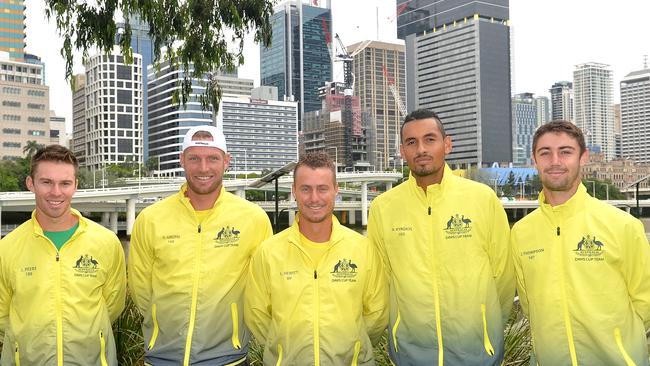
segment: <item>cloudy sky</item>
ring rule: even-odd
[[[585,0],[548,0],[542,1],[510,0],[510,16],[514,42],[514,92],[532,92],[538,95],[547,95],[549,87],[556,81],[572,79],[574,65],[586,62],[596,62],[609,64],[614,74],[615,101],[619,99],[619,82],[629,72],[643,68],[643,55],[650,55],[650,25],[646,18],[650,11],[650,0],[620,0],[614,3]],[[48,22],[45,17],[43,0],[26,0],[27,52],[41,56],[46,65],[46,82],[50,87],[50,108],[65,117],[70,133],[72,112],[70,87],[65,80],[65,65],[60,53],[62,42],[57,35],[53,22]],[[346,45],[369,39],[393,40],[399,42],[396,38],[395,11],[395,0],[332,0],[334,31],[338,33]],[[259,85],[259,49],[249,38],[245,58],[246,64],[240,68],[240,76],[254,79]],[[75,72],[83,72],[79,56],[75,65]],[[342,81],[342,72],[335,72],[335,79]]]

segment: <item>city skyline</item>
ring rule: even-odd
[[[650,55],[650,44],[641,42],[645,30],[643,22],[631,20],[632,14],[644,14],[650,10],[650,3],[623,0],[617,7],[609,7],[584,0],[569,2],[546,1],[543,6],[534,6],[521,1],[513,1],[510,5],[510,17],[514,38],[513,44],[514,62],[512,66],[514,78],[512,94],[530,92],[538,96],[549,96],[548,90],[555,82],[563,80],[571,81],[575,65],[587,62],[607,63],[613,71],[615,104],[620,101],[619,82],[630,72],[643,69],[643,55]],[[51,101],[50,106],[57,114],[66,117],[67,133],[72,131],[72,92],[69,85],[64,79],[65,65],[60,53],[62,41],[56,34],[54,23],[46,20],[44,14],[44,4],[40,1],[26,0],[26,52],[40,56],[46,65],[46,85],[50,86]],[[332,0],[333,30],[340,35],[346,46],[367,39],[379,39],[385,41],[396,41],[395,0],[387,0],[348,2],[341,0]],[[245,56],[246,64],[240,68],[240,77],[253,79],[259,87],[259,46],[253,44],[252,37],[248,37]],[[78,53],[75,62],[74,73],[83,72],[81,57]],[[611,19],[631,19],[623,26],[606,25],[612,24]],[[335,67],[333,79],[342,81],[343,73]],[[364,13],[369,15],[361,19],[357,16]]]

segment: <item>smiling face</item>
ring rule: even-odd
[[[229,164],[230,156],[219,149],[214,147],[209,147],[196,146],[187,148],[180,156],[181,166],[184,168],[186,179],[188,183],[188,195],[209,195],[217,193],[221,190],[223,175]]]
[[[72,217],[70,207],[72,198],[77,188],[77,184],[74,165],[68,163],[55,161],[39,161],[33,172],[33,177],[29,175],[26,179],[27,188],[35,194],[36,210],[36,217],[43,229],[48,230],[59,223]]]
[[[402,132],[402,142],[400,149],[402,156],[407,162],[409,167],[419,186],[424,187],[431,184],[440,183],[443,177],[445,162],[445,156],[451,152],[451,139],[449,136],[443,137],[436,121],[432,118],[423,119],[410,121],[404,124]]]
[[[329,222],[333,211],[336,196],[338,192],[338,187],[334,182],[334,178],[332,170],[326,167],[318,168],[311,168],[307,166],[302,166],[296,170],[294,177],[293,191],[297,204],[301,223],[312,223],[316,224],[320,223]]]
[[[549,132],[538,138],[534,153],[534,159],[544,190],[546,196],[558,193],[564,193],[569,194],[569,197],[574,194],[581,180],[580,175],[581,167],[588,161],[588,152],[581,153],[581,150],[577,140],[566,133],[560,132]]]

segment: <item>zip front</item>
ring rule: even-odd
[[[57,360],[57,366],[63,366],[63,333],[62,316],[61,285],[61,271],[60,254],[58,250],[55,257],[56,263],[56,290],[56,331],[57,335],[56,338]]]
[[[575,346],[573,339],[573,333],[568,305],[567,302],[566,279],[566,267],[562,265],[561,276],[562,303],[563,309],[563,313],[565,326],[571,361],[571,366],[578,366],[576,353]],[[560,228],[558,224],[556,234],[556,238],[558,243],[556,247],[560,252],[561,259],[560,263],[565,263],[566,259],[565,258],[563,247],[563,241],[560,235]]]
[[[102,331],[100,330],[99,334],[100,344],[100,358],[101,366],[108,366],[108,363],[106,357],[106,343],[104,335]]]
[[[357,366],[358,364],[358,358],[360,353],[361,345],[361,341],[356,341],[355,343],[353,359],[352,360],[351,366]]]
[[[193,275],[192,294],[189,324],[188,326],[183,365],[188,366],[190,357],[192,340],[193,332],[195,324],[197,301],[198,303],[198,286],[201,262],[202,258],[202,252],[203,244],[201,234],[201,225],[199,224],[197,228],[199,238],[197,247],[195,249],[195,258]]]
[[[396,353],[398,352],[397,337],[397,332],[401,319],[400,311],[398,307],[397,313],[397,317],[395,322],[392,328],[392,333],[394,349]]]
[[[444,366],[444,355],[441,322],[441,315],[439,295],[439,282],[438,284],[439,274],[436,268],[439,268],[437,261],[437,255],[432,255],[434,276],[433,280],[434,302],[436,329],[438,348],[438,366]],[[431,233],[433,252],[436,253],[435,242],[435,230],[437,219],[437,215],[431,215],[431,208],[429,205],[429,214],[432,223],[431,228]]]
[[[319,290],[318,275],[316,270],[314,270],[314,289],[315,309],[313,319],[314,327],[313,325],[314,343],[314,362],[315,366],[320,366],[319,355],[319,319],[320,307]]]

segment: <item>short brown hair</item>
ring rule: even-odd
[[[79,165],[76,156],[67,148],[61,145],[53,144],[40,149],[34,154],[31,160],[29,175],[34,179],[37,167],[40,162],[60,162],[73,165],[76,179]]]
[[[310,152],[305,154],[300,157],[299,161],[295,167],[293,173],[295,178],[297,172],[300,167],[305,166],[311,168],[311,169],[324,168],[331,170],[333,177],[334,184],[336,185],[336,168],[334,163],[331,159],[328,154],[322,151],[317,151],[315,152]]]
[[[564,133],[576,140],[579,146],[581,156],[586,150],[586,145],[583,132],[571,122],[564,120],[554,120],[539,127],[534,134],[532,152],[534,156],[539,138],[548,133]]]

